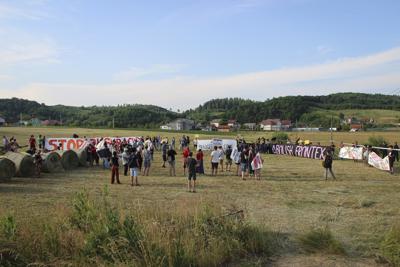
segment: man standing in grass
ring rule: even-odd
[[[165,166],[167,159],[167,152],[168,146],[167,142],[163,141],[162,144],[161,148],[162,150],[162,158],[163,162],[162,167],[163,168],[167,167]]]
[[[197,192],[195,191],[196,175],[196,169],[197,161],[193,158],[193,154],[191,151],[187,159],[188,173],[188,192]]]
[[[131,181],[131,186],[135,186],[133,185],[139,186],[138,179],[138,174],[139,164],[137,154],[138,153],[134,150],[130,157],[128,165],[130,169]]]
[[[220,154],[218,150],[217,146],[214,146],[214,150],[211,153],[211,163],[212,171],[211,175],[214,176],[216,176],[218,173],[218,166],[220,159]]]
[[[173,147],[171,145],[168,150],[167,155],[169,167],[169,175],[172,176],[176,176],[175,167],[175,157],[177,154]]]

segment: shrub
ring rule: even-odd
[[[17,228],[17,226],[14,217],[10,215],[1,218],[0,223],[0,229],[2,236],[3,236],[8,240],[10,240],[14,238],[16,234]]]
[[[384,239],[381,243],[380,248],[380,250],[384,258],[389,261],[389,262],[395,266],[400,266],[400,226],[395,226],[397,227],[394,227],[389,231],[385,234]]]
[[[314,229],[303,235],[299,237],[299,241],[300,241],[304,249],[308,252],[314,253],[317,252],[322,252],[330,254],[343,254],[345,251],[341,244],[334,238],[329,228],[324,226],[323,228]]]
[[[287,133],[283,132],[274,132],[272,135],[272,139],[275,139],[277,143],[278,142],[284,142],[286,143],[289,138]]]
[[[383,139],[385,138],[381,136],[370,136],[368,139],[368,144],[372,146],[378,146],[378,147],[382,146],[383,143],[388,144],[387,140]]]

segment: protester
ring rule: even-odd
[[[183,149],[183,164],[184,176],[186,176],[187,160],[187,159],[189,156],[190,151],[188,146],[185,146]]]
[[[111,184],[114,184],[115,180],[118,184],[121,184],[119,178],[119,159],[118,155],[116,151],[114,151],[112,156],[111,159]]]
[[[139,146],[137,146],[136,150],[136,154],[139,166],[138,167],[139,172],[141,172],[142,171],[143,163],[142,148]]]
[[[143,154],[144,166],[143,175],[145,176],[149,176],[149,172],[151,165],[151,153],[146,145],[145,148],[143,150]]]
[[[39,134],[38,139],[38,145],[39,149],[44,149],[44,144],[43,146],[44,141],[43,143],[43,138],[41,134]]]
[[[394,146],[390,145],[387,152],[389,163],[389,170],[390,168],[389,172],[392,174],[394,174],[394,170],[395,154],[395,150],[394,152],[393,147]]]
[[[191,151],[187,159],[188,171],[188,191],[193,193],[197,191],[195,191],[196,175],[196,169],[197,161],[193,158],[193,154]]]
[[[261,180],[261,171],[263,167],[263,163],[264,161],[261,156],[259,152],[257,152],[257,153],[252,161],[251,166],[254,171],[256,181],[257,180]]]
[[[130,153],[128,148],[126,147],[125,146],[124,151],[122,154],[122,162],[124,169],[124,176],[127,176],[128,175],[128,171],[129,167],[128,165],[130,157]]]
[[[137,151],[134,150],[131,154],[129,160],[128,165],[130,169],[131,182],[131,186],[135,186],[133,185],[139,186],[138,180],[139,164],[137,154],[138,154]]]
[[[93,155],[91,151],[92,147],[92,144],[89,144],[89,145],[85,147],[86,155],[87,155],[86,160],[87,161],[89,166],[93,166]]]
[[[36,173],[36,177],[40,177],[41,176],[41,172],[42,166],[43,161],[41,153],[41,150],[38,150],[36,154],[35,152],[34,159],[35,169]]]
[[[198,149],[198,151],[196,155],[197,165],[197,170],[196,170],[198,174],[205,174],[204,169],[204,165],[203,158],[204,160],[204,155],[201,149]]]
[[[29,141],[29,150],[31,150],[34,154],[36,150],[36,140],[34,136],[35,135],[31,135]]]
[[[171,145],[174,150],[175,148],[175,141],[176,143],[175,137],[172,137],[171,141]]]
[[[395,148],[394,153],[394,155],[397,162],[399,161],[399,146],[397,142],[395,142],[393,148],[394,150]]]
[[[193,145],[195,150],[197,150],[198,140],[198,139],[196,136],[195,139],[193,141]]]
[[[242,180],[246,180],[245,177],[247,171],[248,165],[248,158],[247,149],[245,148],[241,151],[240,156],[240,164],[241,174]]]
[[[3,136],[3,145],[4,149],[6,152],[10,150],[10,142],[6,136]]]
[[[220,146],[218,147],[219,159],[219,164],[221,167],[221,172],[224,172],[224,163],[223,165],[224,160],[224,156],[225,154],[222,146]]]
[[[169,167],[169,175],[172,176],[176,176],[175,167],[175,157],[177,154],[173,147],[171,146],[170,146],[168,151],[167,152],[167,156]]]
[[[250,177],[253,177],[254,173],[254,171],[252,167],[252,166],[251,162],[252,163],[255,156],[255,153],[252,145],[250,145],[248,152],[248,172]]]
[[[220,159],[220,154],[218,150],[217,151],[218,147],[216,146],[214,146],[214,150],[211,153],[211,165],[212,171],[211,175],[214,176],[216,176],[218,173],[218,166]]]
[[[225,162],[226,168],[227,173],[229,171],[230,173],[231,169],[232,163],[231,153],[232,155],[232,150],[231,146],[228,146],[228,147],[225,152],[226,160],[226,164]]]
[[[324,154],[323,159],[323,166],[325,169],[325,178],[327,181],[328,177],[328,173],[329,171],[333,179],[337,179],[336,178],[332,170],[333,156],[332,152],[330,148],[327,148]]]
[[[163,162],[162,167],[163,168],[167,167],[165,166],[167,159],[167,150],[168,146],[167,142],[163,142],[161,147],[162,151],[162,158]]]

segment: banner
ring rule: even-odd
[[[345,159],[362,160],[363,158],[363,149],[362,147],[358,147],[347,146],[340,148],[339,154],[339,158]]]
[[[220,147],[218,146],[222,146],[225,151],[228,147],[229,146],[233,149],[237,147],[237,143],[236,140],[232,139],[212,139],[210,140],[198,140],[197,147],[198,149],[207,150],[213,150],[215,146]]]
[[[381,170],[388,171],[390,170],[388,156],[382,159],[381,157],[374,152],[370,152],[368,158],[368,164],[376,168]]]
[[[322,160],[323,158],[324,152],[326,151],[327,147],[319,146],[306,146],[300,145],[282,144],[273,144],[272,146],[272,150],[274,154],[288,155],[293,156]]]
[[[60,144],[61,150],[65,150],[80,149],[84,148],[90,143],[96,146],[102,139],[102,138],[97,138],[46,138],[45,147],[48,151],[56,150]],[[104,137],[103,140],[109,144],[112,144],[114,140],[117,144],[118,144],[122,143],[125,139],[129,144],[132,144],[138,141],[140,139],[137,137]]]
[[[263,163],[261,157],[259,153],[258,152],[251,163],[251,166],[253,170],[255,170],[262,169],[263,167]]]

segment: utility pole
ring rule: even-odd
[[[330,141],[332,145],[333,139],[333,116],[331,116],[331,122],[330,126],[331,124],[330,129]]]

